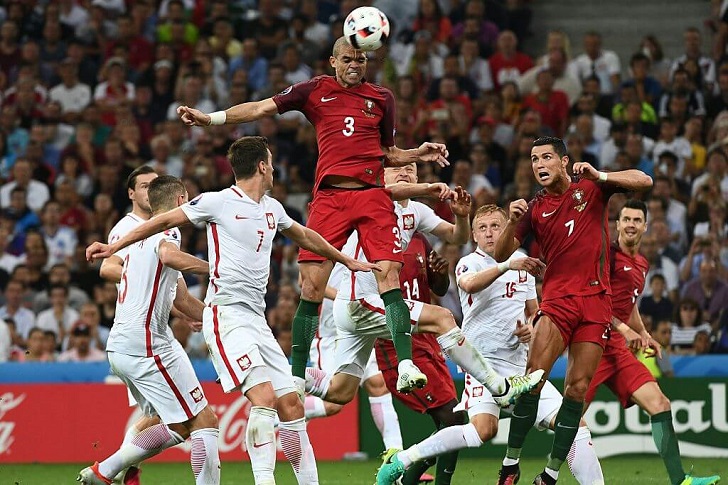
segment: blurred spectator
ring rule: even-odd
[[[709,206],[709,220],[695,224],[693,231],[693,238],[705,238],[711,241],[725,241],[728,236],[728,223],[726,217],[726,203],[716,203]]]
[[[13,344],[11,332],[9,327],[4,320],[0,320],[0,363],[10,361],[12,345]]]
[[[30,310],[22,306],[22,299],[26,289],[25,285],[20,281],[14,280],[10,280],[7,285],[4,292],[5,300],[5,305],[0,308],[0,319],[6,319],[11,318],[15,323],[15,328],[20,338],[21,343],[27,339],[30,331],[35,325],[35,314]]]
[[[268,61],[258,53],[258,41],[254,38],[250,37],[243,40],[241,56],[230,60],[229,67],[230,75],[239,69],[243,69],[247,73],[248,85],[254,92],[261,89],[267,84],[268,70]]]
[[[0,27],[0,70],[5,77],[9,77],[13,68],[16,64],[20,56],[20,38],[17,24],[10,20],[5,20]]]
[[[711,186],[707,183],[711,180],[719,185],[720,191],[719,196],[721,193],[724,200],[728,200],[728,157],[722,148],[712,149],[707,155],[706,171],[693,180],[691,192],[691,196],[694,198],[702,196],[707,197]]]
[[[658,174],[653,179],[653,187],[651,197],[661,199],[667,207],[665,212],[665,216],[667,223],[676,243],[676,247],[683,252],[687,244],[687,231],[685,230],[687,226],[687,207],[681,202],[673,197],[673,191],[671,179],[664,175]]]
[[[34,326],[29,332],[27,342],[27,349],[24,354],[20,353],[16,354],[18,362],[48,362],[53,360],[54,356],[47,352],[45,342],[44,331]]]
[[[129,15],[122,15],[116,21],[118,32],[116,39],[106,45],[105,58],[113,57],[119,47],[123,47],[128,54],[126,60],[134,78],[149,68],[153,61],[153,45],[143,36],[139,30],[139,26],[134,23],[133,18]]]
[[[704,96],[691,82],[688,71],[683,68],[678,68],[672,75],[672,79],[669,91],[663,93],[659,100],[658,109],[659,118],[672,117],[679,120],[686,121],[688,116],[705,116],[706,112]]]
[[[715,70],[715,64],[712,59],[702,54],[701,50],[702,40],[700,30],[695,27],[689,27],[683,32],[684,54],[678,57],[673,61],[670,74],[673,78],[675,73],[679,68],[685,68],[687,61],[693,61],[698,64],[704,86],[696,86],[699,89],[705,88],[706,92],[712,93],[714,84],[716,79]]]
[[[482,173],[475,173],[473,170],[473,163],[469,160],[458,160],[453,165],[453,170],[451,183],[449,184],[451,188],[462,187],[473,197],[473,205],[477,207],[494,202],[496,194],[493,186]]]
[[[653,160],[657,163],[659,158],[662,153],[668,151],[673,153],[678,158],[677,175],[679,178],[683,175],[686,166],[692,165],[692,148],[687,140],[683,137],[678,135],[678,127],[676,121],[670,118],[663,118],[660,122],[660,129],[659,136],[653,149]]]
[[[438,0],[419,0],[419,6],[417,15],[412,26],[412,31],[417,32],[423,30],[428,31],[433,37],[434,41],[444,45],[448,44],[450,40],[452,31],[452,26],[449,18],[444,14]]]
[[[524,97],[523,103],[523,107],[532,109],[540,113],[543,124],[551,130],[555,136],[562,137],[566,131],[568,121],[569,103],[568,98],[563,91],[554,90],[554,80],[553,76],[549,70],[543,70],[538,73],[536,80],[537,91]]]
[[[302,62],[299,47],[295,45],[288,45],[283,51],[280,61],[285,71],[285,79],[290,85],[309,80],[313,76],[313,72],[311,68]]]
[[[7,282],[7,275],[13,272],[16,266],[20,264],[24,261],[23,257],[11,253],[9,245],[12,239],[12,235],[8,226],[5,224],[0,223],[0,270],[4,271],[6,274],[1,276],[0,278],[3,284]]]
[[[636,169],[641,170],[650,176],[654,176],[654,162],[647,156],[644,147],[643,136],[638,133],[636,134],[628,134],[625,146],[625,154],[627,155],[629,162],[629,166],[624,168]]]
[[[56,350],[58,347],[58,342],[57,335],[53,331],[47,330],[44,333],[44,350],[45,354],[49,356],[49,359],[54,361],[57,359],[58,353]]]
[[[567,69],[568,65],[568,60],[566,52],[560,48],[553,48],[548,51],[545,65],[538,65],[525,72],[518,80],[518,86],[521,93],[525,94],[529,94],[537,90],[537,76],[546,68],[551,74],[554,82],[553,89],[566,93],[568,97],[569,106],[576,102],[579,96],[582,92],[582,87],[579,80]]]
[[[480,0],[468,0],[465,5],[463,20],[457,23],[452,30],[452,40],[456,45],[469,35],[475,34],[480,45],[483,50],[484,55],[490,56],[493,52],[499,31],[498,26],[487,18],[485,1]]]
[[[287,31],[287,22],[280,17],[280,4],[273,0],[258,0],[258,10],[259,16],[247,24],[246,31],[247,37],[258,39],[261,55],[269,61],[275,58],[278,46],[286,39]]]
[[[611,119],[617,122],[622,122],[626,121],[627,115],[627,106],[631,104],[639,104],[640,108],[639,121],[645,124],[652,125],[657,124],[658,120],[654,109],[651,103],[645,101],[640,98],[637,88],[634,84],[626,83],[620,87],[619,94],[619,100],[612,109]]]
[[[705,259],[700,263],[699,276],[686,283],[682,291],[682,298],[690,298],[696,301],[700,309],[705,312],[705,318],[709,321],[717,320],[721,311],[728,309],[728,285],[723,280],[719,279],[719,273],[718,264],[715,260],[709,259]]]
[[[643,237],[641,246],[643,254],[650,264],[650,268],[645,281],[651,281],[653,275],[658,274],[662,275],[665,280],[665,287],[666,293],[662,296],[668,296],[675,303],[678,297],[679,277],[677,265],[673,262],[668,257],[660,255],[659,250],[658,243],[654,235],[648,233]],[[652,288],[649,287],[644,289],[643,296],[649,296],[652,294]]]
[[[467,139],[472,121],[472,105],[470,100],[467,96],[460,94],[456,78],[450,77],[444,77],[440,83],[438,97],[428,105],[429,120],[427,126],[428,134],[441,133],[450,144],[461,146]]]
[[[693,299],[689,297],[683,297],[680,301],[676,308],[675,321],[672,330],[671,346],[676,351],[682,353],[687,353],[692,346],[696,332],[701,331],[711,332],[711,327],[709,323],[702,320],[701,315],[701,311],[697,302]]]
[[[593,125],[592,136],[600,145],[599,151],[593,154],[598,157],[601,148],[601,144],[609,138],[612,122],[608,119],[596,113],[596,100],[594,95],[582,93],[572,111],[578,116],[583,115],[589,116]],[[576,128],[573,123],[569,128],[570,133]]]
[[[498,91],[503,84],[508,81],[513,81],[517,82],[521,75],[533,67],[533,60],[527,55],[517,50],[518,44],[518,40],[512,31],[506,30],[498,34],[497,43],[497,52],[490,57],[488,61],[495,85],[495,89]]]
[[[169,139],[165,134],[155,136],[150,143],[154,158],[146,164],[153,168],[157,173],[170,175],[181,178],[184,170],[184,163],[182,159],[176,156],[171,153],[171,145]]]
[[[211,112],[216,110],[216,106],[211,100],[204,97],[202,79],[197,75],[190,73],[183,77],[179,82],[180,86],[178,98],[167,107],[167,120],[178,120],[177,108],[182,105],[191,107],[206,112]]]
[[[642,351],[638,355],[639,360],[645,365],[655,378],[670,377],[674,377],[674,371],[670,359],[670,344],[672,332],[672,324],[667,320],[657,321],[650,333],[655,341],[660,344],[662,356],[661,358],[656,355],[651,354],[647,355]]]
[[[175,25],[180,25],[182,32],[182,37],[185,43],[192,45],[196,42],[199,34],[196,26],[192,23],[186,20],[185,7],[183,2],[179,0],[171,0],[165,3],[165,8],[163,11],[160,7],[160,12],[163,12],[164,21],[159,24],[157,28],[157,40],[161,43],[167,43],[172,41],[174,37],[173,30]]]
[[[63,156],[61,160],[60,172],[56,178],[54,184],[56,188],[63,183],[66,182],[73,185],[76,193],[83,198],[90,196],[93,189],[93,182],[90,176],[84,170],[77,156],[71,153]]]
[[[646,315],[651,317],[652,321],[669,320],[673,317],[674,313],[673,303],[670,299],[665,297],[666,293],[666,283],[663,274],[653,274],[649,281],[650,295],[642,297],[639,303],[639,310],[642,315]]]
[[[0,206],[4,209],[11,207],[11,195],[17,187],[24,190],[27,200],[23,201],[23,205],[27,204],[29,208],[35,211],[39,211],[50,197],[48,186],[44,183],[32,178],[33,174],[33,168],[31,162],[26,158],[18,158],[15,163],[12,170],[13,176],[13,181],[6,183],[0,187]],[[21,210],[20,206],[16,206],[12,208],[16,211]]]
[[[601,92],[606,95],[611,95],[615,94],[620,83],[621,71],[621,65],[619,57],[612,51],[602,49],[602,41],[601,34],[593,31],[584,35],[583,41],[584,53],[576,57],[571,63],[571,67],[574,71],[576,76],[583,81],[590,76],[594,76],[599,77]]]
[[[48,278],[49,288],[56,286],[62,286],[68,290],[67,300],[69,306],[73,309],[78,311],[89,300],[89,296],[77,286],[71,282],[71,273],[68,266],[62,262],[51,267],[48,274]],[[52,304],[50,294],[50,289],[46,289],[37,293],[33,299],[32,309],[35,313],[39,313],[51,307]]]
[[[710,353],[711,343],[710,332],[700,330],[695,335],[690,355],[702,355]]]
[[[650,58],[642,52],[638,52],[633,54],[630,60],[630,69],[632,78],[624,82],[629,83],[635,86],[640,101],[645,102],[651,105],[657,102],[662,91],[662,87],[659,81],[650,75]]]
[[[440,85],[443,79],[449,77],[456,79],[460,94],[467,95],[472,101],[480,97],[480,91],[490,91],[493,87],[487,63],[480,65],[488,71],[478,73],[478,79],[482,80],[478,86],[469,75],[461,74],[468,71],[462,68],[463,63],[460,62],[460,58],[454,54],[449,54],[443,59],[442,76],[432,80],[427,91],[427,99],[431,101],[438,98],[440,91]]]
[[[36,326],[44,330],[51,331],[60,337],[61,342],[65,338],[66,334],[79,319],[79,313],[69,306],[68,297],[69,291],[67,287],[60,285],[52,285],[48,291],[50,295],[51,308],[40,312],[37,316],[36,322]]]
[[[60,362],[97,362],[106,361],[106,353],[96,348],[91,346],[91,328],[83,323],[78,323],[71,329],[71,339],[70,348],[59,355],[57,360]]]
[[[41,219],[42,225],[40,229],[49,252],[48,265],[52,266],[62,262],[71,265],[78,241],[77,236],[74,230],[68,227],[64,226],[60,223],[61,211],[60,205],[55,200],[49,200],[43,207],[41,214]]]
[[[67,58],[59,63],[59,73],[61,82],[52,88],[49,92],[50,99],[60,103],[62,108],[63,120],[66,122],[76,122],[80,117],[82,111],[91,101],[91,90],[89,86],[81,82],[78,77],[78,66],[72,58]]]
[[[651,35],[647,35],[642,39],[639,50],[651,60],[650,71],[651,76],[658,80],[663,87],[668,86],[671,63],[670,59],[665,58],[661,44],[655,36]]]

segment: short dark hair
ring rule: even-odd
[[[139,175],[154,173],[156,173],[154,169],[147,165],[143,165],[138,167],[131,172],[127,179],[127,189],[135,190],[136,180]]]
[[[69,292],[69,290],[67,286],[59,284],[52,284],[49,289],[48,291],[49,297],[53,290],[58,289],[62,290],[64,292],[65,296],[68,296]]]
[[[656,279],[661,279],[663,282],[664,284],[666,281],[665,276],[659,273],[656,273],[652,275],[650,279],[650,284]]]
[[[640,62],[644,61],[645,62],[650,63],[650,58],[642,52],[635,52],[631,57],[630,62],[630,66],[634,65],[636,62]]]
[[[638,199],[629,199],[623,205],[619,212],[619,216],[621,217],[622,210],[626,209],[633,209],[642,211],[645,221],[647,217],[647,209],[646,204],[642,201]]]
[[[256,172],[259,161],[268,160],[268,150],[269,146],[267,138],[259,136],[246,136],[238,139],[229,148],[227,157],[230,163],[236,179],[241,180],[251,178]]]
[[[181,180],[176,177],[169,175],[161,175],[150,182],[148,193],[149,202],[153,213],[166,209],[171,210],[173,206],[176,197],[185,193],[185,187]]]
[[[28,335],[28,339],[29,339],[36,333],[40,333],[42,337],[44,334],[44,330],[38,327],[33,327],[29,330]]]
[[[560,158],[567,155],[567,150],[563,140],[559,138],[550,136],[543,136],[536,139],[533,143],[532,147],[551,145]]]

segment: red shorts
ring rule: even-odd
[[[575,342],[592,342],[604,348],[609,338],[611,317],[611,297],[605,293],[599,293],[594,295],[580,296],[566,296],[543,301],[538,312],[549,317],[560,332],[566,347]]]
[[[396,367],[384,368],[380,367],[388,390],[398,399],[410,409],[420,413],[425,413],[429,410],[437,408],[458,399],[452,378],[445,360],[441,355],[423,357],[417,353],[417,339],[413,338],[413,361],[428,378],[428,383],[424,388],[415,390],[407,395],[396,391],[396,385],[398,374]]]
[[[627,408],[634,404],[631,400],[633,393],[646,383],[656,381],[649,371],[629,350],[626,346],[618,346],[608,345],[603,355],[592,379],[585,398],[586,403],[592,402],[599,386],[604,383],[619,399],[623,407]]]
[[[386,188],[375,187],[364,189],[349,189],[327,188],[318,191],[309,205],[309,216],[307,227],[317,232],[334,247],[341,250],[354,229],[358,232],[360,244],[368,261],[373,262],[384,260],[402,262],[402,251],[397,220],[390,192]],[[324,257],[301,248],[298,257],[299,262],[321,262],[327,260]]]

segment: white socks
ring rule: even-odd
[[[274,472],[276,457],[276,442],[274,428],[274,424],[277,413],[275,409],[259,406],[252,406],[247,425],[245,440],[248,453],[250,457],[253,474],[256,485],[271,484],[275,483],[274,476]]]
[[[218,450],[218,442],[219,430],[215,428],[203,428],[191,432],[192,447],[191,450],[191,465],[196,481],[196,485],[220,485],[220,462]]]
[[[318,485],[318,480],[317,467],[313,449],[306,430],[305,418],[300,418],[295,420],[286,422],[280,422],[279,427],[279,436],[282,448],[294,471],[299,485]]]
[[[157,424],[146,429],[135,436],[130,443],[125,444],[115,453],[99,464],[99,471],[104,477],[111,478],[124,469],[134,464],[139,463],[159,453],[165,449],[183,442],[184,440],[180,435],[173,431],[163,424]]]
[[[584,425],[579,428],[571,448],[567,456],[567,461],[572,473],[578,482],[583,485],[604,485],[604,480],[602,470],[593,445],[591,441],[591,434],[589,429]]]
[[[324,401],[319,397],[311,395],[306,395],[304,403],[304,409],[305,417],[306,421],[317,418],[326,417],[326,411]]]
[[[417,461],[438,456],[445,453],[466,448],[476,448],[482,445],[482,442],[475,427],[471,422],[465,425],[446,427],[419,443],[399,453],[398,457],[406,468]]]
[[[437,340],[445,354],[455,363],[481,383],[495,396],[503,394],[507,389],[505,378],[493,370],[486,360],[466,339],[460,328],[456,327],[437,337]]]
[[[372,416],[379,432],[381,433],[385,449],[395,448],[399,449],[403,448],[403,443],[399,423],[398,416],[394,408],[391,394],[389,393],[378,397],[369,397],[369,400]]]
[[[305,391],[308,393],[320,398],[325,399],[331,380],[333,376],[322,370],[309,367],[306,368]]]

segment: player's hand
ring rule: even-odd
[[[540,259],[529,257],[521,258],[510,260],[509,265],[509,269],[514,270],[521,270],[525,271],[529,273],[535,277],[541,276],[546,269],[546,265]]]
[[[435,162],[441,167],[449,166],[450,164],[447,158],[449,155],[446,145],[439,143],[423,142],[417,150],[418,156],[422,162]]]
[[[527,212],[528,208],[528,203],[523,199],[519,199],[510,203],[509,208],[509,222],[515,223],[519,221],[523,215]]]
[[[518,337],[520,343],[529,343],[532,337],[533,332],[533,328],[532,324],[528,323],[524,324],[519,320],[517,320],[516,330],[513,333],[514,336]]]
[[[356,272],[382,271],[382,269],[379,265],[372,263],[359,261],[351,257],[347,257],[342,263],[351,271]]]
[[[191,331],[195,333],[200,333],[198,332],[202,331],[203,324],[202,322],[194,321],[188,319],[184,319],[184,321]]]
[[[623,335],[627,343],[628,348],[634,353],[645,348],[645,343],[640,335],[632,329],[625,324],[617,327],[618,331]]]
[[[599,171],[594,167],[590,164],[586,162],[575,162],[573,166],[572,170],[575,175],[579,175],[585,179],[594,181],[598,180],[599,175]]]
[[[437,198],[442,201],[455,198],[456,194],[451,190],[447,184],[440,182],[436,183],[429,183],[427,189],[432,196]]]
[[[185,124],[185,125],[190,126],[206,126],[210,125],[210,116],[194,108],[191,108],[187,106],[181,106],[177,108],[177,113]]]
[[[660,360],[662,357],[661,345],[657,342],[650,336],[647,347],[645,347],[644,352],[647,357],[653,357],[657,356]]]
[[[472,203],[472,199],[471,195],[460,186],[457,186],[454,191],[456,196],[453,200],[451,204],[451,209],[454,215],[458,217],[469,217],[470,215]]]
[[[432,250],[428,257],[428,264],[432,271],[439,274],[444,275],[448,275],[449,268],[449,264],[447,260],[437,253],[436,251]]]
[[[113,255],[114,253],[111,248],[111,245],[99,242],[94,242],[86,248],[86,259],[90,262],[95,259],[104,259],[109,257]]]

